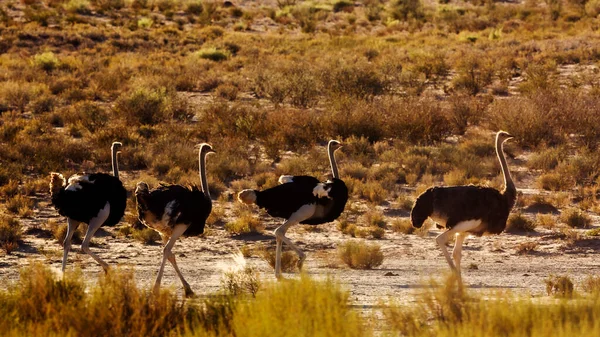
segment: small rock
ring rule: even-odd
[[[394,274],[393,272],[388,272],[383,275],[385,276],[398,276],[398,274]]]

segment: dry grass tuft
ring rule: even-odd
[[[551,275],[544,281],[546,285],[546,291],[548,295],[552,295],[556,297],[565,298],[569,298],[573,297],[574,291],[574,285],[570,277],[566,276],[559,276]]]
[[[343,262],[351,268],[354,269],[371,269],[375,267],[380,266],[383,262],[384,257],[381,251],[379,245],[370,245],[362,242],[349,241],[338,247],[339,255]]]
[[[5,250],[7,254],[9,254],[18,247],[18,242],[21,238],[22,232],[21,224],[18,220],[11,217],[3,216],[0,219],[0,247]]]
[[[520,213],[514,213],[509,216],[507,223],[506,232],[516,233],[521,232],[530,232],[535,231],[536,223]]]
[[[282,272],[293,272],[297,270],[297,264],[299,259],[296,253],[292,251],[283,251],[281,258],[281,264]],[[269,264],[273,268],[275,268],[275,261],[276,253],[275,249],[268,249],[265,247],[263,247],[260,252],[261,258]]]
[[[561,213],[560,220],[567,225],[572,228],[584,228],[588,227],[591,223],[591,218],[586,214],[579,209],[574,207],[572,207],[565,210]]]
[[[534,241],[526,241],[528,242],[523,242],[518,244],[515,249],[516,253],[521,255],[526,254],[533,253],[538,246],[538,243]]]
[[[249,294],[254,298],[261,287],[261,284],[257,270],[255,268],[247,266],[241,270],[225,272],[221,280],[221,287],[229,294],[235,296],[239,296],[243,294]]]
[[[248,233],[261,233],[264,229],[264,225],[259,218],[248,212],[244,212],[233,221],[229,222],[225,224],[225,229],[230,233],[238,235]]]
[[[411,234],[415,232],[416,228],[413,227],[411,222],[409,218],[397,218],[392,221],[391,228],[394,232],[406,234]]]
[[[162,237],[158,232],[153,229],[147,227],[140,229],[133,229],[132,234],[133,239],[146,245],[156,244],[157,243],[162,242]]]

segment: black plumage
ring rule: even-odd
[[[493,188],[469,185],[465,186],[435,187],[429,188],[418,197],[411,211],[411,221],[414,227],[420,228],[427,218],[431,218],[438,223],[438,227],[447,227],[447,231],[439,235],[436,239],[449,265],[457,274],[460,280],[460,267],[462,243],[468,234],[480,236],[484,234],[500,234],[505,228],[509,214],[516,201],[517,192],[509,172],[503,150],[503,143],[513,136],[503,131],[499,131],[496,136],[496,151],[501,167],[504,178],[505,186],[503,190],[499,191]],[[445,246],[449,239],[453,234],[458,234],[453,252],[453,261]]]
[[[91,219],[97,216],[101,209],[105,207],[106,203],[110,203],[110,213],[103,226],[114,226],[120,221],[124,214],[126,206],[127,193],[122,183],[118,178],[108,174],[102,173],[87,174],[72,177],[68,180],[72,183],[60,189],[51,195],[52,203],[57,210],[59,214],[80,222],[89,223]]]
[[[275,233],[277,240],[276,265],[276,276],[280,278],[281,243],[285,242],[295,250],[300,257],[299,266],[301,266],[305,257],[303,252],[285,237],[285,233],[290,226],[299,223],[303,224],[316,225],[330,222],[338,218],[343,211],[348,199],[348,190],[344,182],[340,180],[334,153],[340,146],[340,142],[333,140],[328,143],[328,154],[334,178],[325,182],[321,182],[316,178],[309,176],[280,176],[280,185],[262,191],[254,190],[245,190],[238,193],[238,198],[242,203],[254,204],[266,210],[269,215],[288,219],[284,224],[276,229]]]
[[[170,235],[170,231],[175,225],[180,224],[189,225],[183,236],[195,236],[203,234],[206,220],[210,214],[212,207],[212,201],[196,186],[190,186],[186,187],[179,185],[162,185],[150,191],[146,188],[141,187],[136,190],[136,196],[138,215],[139,220],[150,228],[161,227],[156,221],[165,221],[166,226],[162,234]],[[159,228],[155,229],[160,232]]]
[[[199,151],[199,163],[201,187],[191,186],[186,187],[179,185],[162,185],[150,191],[146,182],[138,182],[135,192],[139,221],[146,226],[159,232],[163,238],[169,238],[163,250],[163,257],[155,283],[154,290],[159,290],[166,260],[171,262],[183,285],[186,296],[193,296],[193,292],[177,266],[174,255],[171,251],[178,237],[182,235],[191,236],[203,234],[206,221],[212,210],[212,203],[207,184],[205,163],[206,155],[214,152],[210,144],[201,144]]]
[[[499,234],[505,229],[507,219],[516,199],[516,193],[503,193],[493,188],[469,185],[467,186],[433,187],[428,189],[418,197],[411,212],[411,220],[414,227],[420,228],[425,220],[431,215],[435,218],[445,219],[445,228],[450,229],[462,221],[480,219],[482,224],[477,228],[469,231],[469,233],[480,236],[484,234]]]
[[[299,222],[305,224],[316,225],[330,222],[336,219],[343,211],[348,198],[348,190],[344,182],[339,179],[333,179],[322,183],[316,178],[309,176],[292,176],[291,181],[262,191],[253,190],[256,194],[256,205],[266,210],[269,215],[282,218],[287,219],[303,205],[315,204],[323,211],[315,213],[311,218]],[[324,190],[328,192],[328,197],[320,197],[315,195],[314,190],[320,184]]]
[[[52,203],[59,213],[68,218],[68,228],[64,243],[64,252],[62,264],[62,271],[66,268],[67,257],[70,250],[72,235],[81,222],[88,223],[88,229],[82,244],[82,250],[87,253],[99,263],[106,272],[108,266],[105,262],[89,250],[89,243],[95,232],[102,226],[114,226],[120,221],[124,214],[126,206],[127,193],[122,183],[119,179],[117,157],[121,143],[115,142],[111,145],[113,175],[102,173],[72,175],[66,183],[63,176],[58,173],[51,173],[50,191]]]

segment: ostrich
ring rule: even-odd
[[[500,234],[505,228],[509,214],[516,201],[516,189],[511,177],[503,151],[503,145],[505,141],[514,137],[507,132],[499,131],[496,136],[496,151],[502,170],[505,186],[502,191],[493,188],[470,185],[445,187],[432,187],[421,194],[417,199],[411,211],[411,220],[414,227],[420,228],[425,220],[429,217],[448,230],[436,237],[436,241],[440,247],[450,267],[457,275],[460,284],[461,276],[460,266],[462,245],[468,234],[480,236],[487,233],[492,234]],[[452,255],[453,261],[446,247],[449,237],[458,233]]]
[[[81,245],[81,249],[99,263],[106,273],[109,265],[89,249],[90,241],[95,233],[102,225],[113,226],[117,224],[125,213],[127,193],[119,177],[117,155],[122,144],[114,141],[111,146],[113,175],[104,173],[84,174],[76,174],[70,177],[66,183],[62,174],[51,172],[50,190],[52,203],[61,215],[67,217],[68,226],[66,236],[64,240],[64,250],[62,264],[62,272],[66,269],[67,257],[71,247],[71,238],[81,222],[88,224],[87,232]]]
[[[261,208],[266,209],[269,215],[288,219],[275,230],[276,244],[275,277],[281,278],[281,258],[283,241],[299,255],[298,267],[301,268],[306,256],[302,251],[285,236],[286,231],[293,225],[300,223],[314,225],[330,222],[336,219],[343,211],[348,198],[348,190],[344,182],[340,180],[334,153],[340,146],[340,142],[331,139],[328,144],[328,154],[333,176],[331,180],[322,183],[316,178],[309,176],[294,176],[282,175],[279,179],[280,185],[261,191],[248,189],[241,191],[238,195],[238,200],[243,203],[250,204],[256,204]]]
[[[199,146],[199,163],[201,190],[194,186],[186,187],[179,185],[162,185],[150,191],[146,182],[138,182],[135,191],[139,221],[146,226],[159,232],[163,238],[169,238],[163,250],[163,258],[155,281],[154,292],[158,292],[161,282],[165,265],[167,260],[171,263],[183,285],[186,298],[195,295],[181,273],[176,263],[175,256],[171,251],[178,238],[185,232],[186,236],[199,235],[203,233],[206,220],[211,212],[212,206],[206,176],[205,159],[207,154],[215,152],[209,144],[204,143]]]

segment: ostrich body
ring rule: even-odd
[[[184,233],[188,236],[201,235],[204,231],[205,223],[211,211],[212,207],[206,176],[205,159],[207,154],[214,152],[210,144],[201,144],[199,151],[199,161],[201,190],[195,186],[189,187],[178,185],[162,185],[150,191],[146,182],[138,182],[135,193],[139,220],[146,226],[159,232],[163,238],[169,238],[163,250],[163,257],[153,290],[158,293],[166,261],[170,261],[183,285],[186,296],[194,296],[193,292],[181,273],[176,263],[175,256],[171,251],[178,238]]]
[[[110,226],[116,225],[125,213],[127,194],[122,182],[119,180],[117,159],[118,149],[123,145],[118,142],[113,142],[111,147],[113,175],[102,173],[72,175],[66,184],[64,177],[59,173],[51,173],[50,189],[52,202],[59,214],[67,217],[68,224],[66,236],[64,240],[64,253],[62,263],[62,271],[64,271],[67,263],[67,257],[71,247],[71,238],[81,222],[88,224],[88,228],[81,246],[82,250],[89,255],[101,265],[106,273],[109,265],[89,249],[90,240],[98,229],[103,225]]]
[[[333,176],[333,178],[323,183],[316,178],[309,176],[290,176],[284,175],[279,178],[280,185],[262,191],[252,190],[243,190],[238,195],[239,201],[248,204],[255,204],[266,210],[269,215],[286,219],[285,223],[277,228],[274,233],[276,237],[276,251],[275,274],[277,278],[281,278],[281,258],[283,241],[290,246],[299,256],[298,266],[301,268],[306,256],[285,234],[291,226],[299,223],[303,224],[316,225],[333,221],[342,213],[348,198],[348,190],[344,182],[340,180],[334,153],[340,146],[339,141],[331,140],[328,144],[328,154]]]
[[[428,217],[449,230],[436,237],[436,241],[440,247],[450,267],[457,275],[460,281],[460,268],[462,244],[469,234],[480,236],[484,234],[500,234],[505,228],[509,214],[516,201],[517,192],[509,171],[503,151],[503,143],[514,136],[500,130],[496,136],[496,151],[502,170],[505,186],[502,191],[493,188],[468,185],[464,186],[438,187],[429,188],[418,197],[411,211],[411,220],[414,227],[420,228]],[[453,234],[458,234],[451,258],[445,245]]]

